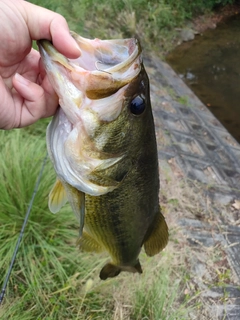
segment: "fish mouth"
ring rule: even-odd
[[[37,44],[39,48],[40,54],[44,62],[45,66],[49,68],[49,63],[47,63],[47,59],[51,59],[51,61],[56,62],[63,66],[67,67],[69,66],[69,62],[67,58],[63,55],[58,52],[53,45],[49,40],[42,39],[37,41]]]
[[[127,39],[109,40],[104,40],[96,39],[92,40],[84,38],[75,33],[71,31],[71,34],[77,43],[81,52],[81,57],[77,59],[79,66],[92,71],[100,71],[112,73],[129,68],[140,54],[141,50],[140,44],[138,40],[134,38]]]
[[[50,41],[46,40],[39,40],[37,43],[45,66],[49,73],[54,73],[53,68],[54,63],[60,68],[62,73],[64,68],[69,81],[71,81],[81,92],[85,92],[88,98],[93,99],[99,99],[109,96],[125,85],[132,81],[140,73],[142,61],[141,56],[141,47],[139,41],[134,38],[114,40],[104,40],[96,39],[92,40],[84,38],[71,31],[71,35],[75,40],[81,52],[79,59],[68,59],[56,50]]]
[[[59,103],[61,107],[48,127],[47,132],[47,142],[49,154],[59,178],[80,191],[95,196],[103,195],[114,190],[121,182],[119,178],[115,179],[115,170],[119,174],[118,165],[121,169],[121,180],[128,172],[122,164],[125,160],[126,148],[112,152],[106,151],[106,146],[113,130],[105,131],[100,129],[115,121],[128,104],[129,96],[127,88],[138,76],[142,69],[141,47],[138,40],[134,39],[110,40],[86,39],[72,32],[71,33],[81,52],[79,59],[68,59],[57,50],[49,40],[38,40],[38,44],[41,57],[48,77],[59,99]]]
[[[48,55],[52,60],[57,62],[66,67],[70,67],[69,64],[75,67],[83,68],[84,70],[106,72],[112,73],[130,67],[140,54],[142,50],[139,41],[135,38],[111,40],[105,40],[95,39],[93,40],[82,37],[74,32],[70,32],[76,42],[81,52],[80,58],[74,59],[68,59],[57,51],[49,40],[38,40],[37,43],[42,56]]]

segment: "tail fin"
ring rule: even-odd
[[[120,274],[121,270],[121,268],[110,263],[107,263],[102,269],[100,272],[100,276],[99,274],[101,280],[106,280],[107,278],[111,278],[115,277]]]
[[[111,278],[115,277],[119,275],[121,271],[125,271],[135,273],[142,273],[141,263],[138,261],[137,262],[134,266],[117,266],[111,263],[107,263],[102,269],[100,273],[100,279],[102,280],[106,280],[107,278]]]

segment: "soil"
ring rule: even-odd
[[[213,13],[200,16],[192,20],[192,27],[196,33],[202,33],[208,29],[212,29],[216,28],[217,24],[223,22],[230,17],[235,15],[240,14],[240,1],[236,1],[233,5],[227,5],[227,6],[216,9]]]

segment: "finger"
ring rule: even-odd
[[[0,128],[3,129],[9,129],[13,128],[13,122],[12,120],[14,117],[12,105],[13,105],[11,97],[9,88],[6,85],[1,76],[0,77],[0,94],[1,98],[0,111]]]
[[[64,19],[65,23],[66,24],[63,24],[57,19],[52,20],[50,27],[51,36],[53,44],[56,48],[58,50],[64,55],[65,55],[70,58],[78,58],[81,54],[80,48],[78,46],[76,42],[70,34],[69,31],[66,20],[61,16],[59,18]],[[74,56],[73,53],[72,55],[73,49],[71,53],[68,48],[74,48]]]
[[[18,74],[16,74],[13,79],[13,85],[20,97],[15,97],[15,104],[21,111],[18,121],[17,127],[23,127],[31,124],[35,122],[41,118],[50,116],[54,114],[58,105],[58,99],[52,88],[48,82],[47,86],[49,91],[45,91],[42,87],[30,81]],[[44,82],[49,81],[45,77]]]
[[[38,84],[40,84],[41,86],[43,79],[44,79],[46,75],[46,71],[44,66],[43,63],[42,59],[40,59],[39,62],[39,69]]]
[[[28,2],[24,1],[23,3],[26,9],[25,11],[27,16],[26,21],[32,40],[46,39],[51,40],[56,48],[63,54],[70,58],[76,58],[80,56],[80,50],[74,39],[70,36],[68,25],[64,17],[58,14],[46,9],[32,4]]]

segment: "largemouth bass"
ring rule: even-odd
[[[80,237],[78,243],[82,250],[92,252],[108,252],[112,260],[101,269],[100,278],[104,280],[116,276],[122,271],[143,273],[138,257],[143,245],[147,256],[154,256],[166,246],[168,239],[168,229],[164,218],[160,211],[158,194],[159,190],[158,159],[154,125],[149,94],[149,80],[143,65],[139,41],[133,38],[122,40],[88,40],[72,32],[72,34],[81,51],[81,56],[77,59],[68,59],[59,53],[48,40],[40,40],[38,44],[41,56],[48,76],[59,98],[60,107],[47,129],[47,147],[57,175],[57,180],[49,196],[49,209],[55,213],[68,201],[80,221]]]

